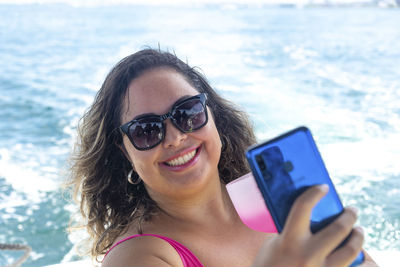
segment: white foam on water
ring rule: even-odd
[[[305,64],[311,61],[310,59],[311,59],[319,54],[315,51],[310,49],[307,49],[301,46],[293,45],[288,45],[283,48],[284,53],[288,53],[290,58],[296,60],[303,62],[303,64]]]
[[[366,138],[356,142],[339,142],[321,145],[320,149],[326,162],[332,170],[333,168],[336,174],[341,175],[358,175],[371,181],[377,181],[385,179],[385,174],[400,175],[400,169],[398,166],[398,156],[400,148],[393,145],[399,143],[400,134],[395,133],[385,138]]]
[[[30,259],[34,261],[39,259],[45,257],[45,254],[43,253],[38,253],[34,251],[31,251],[30,255]]]
[[[46,161],[47,156],[42,156],[42,160],[38,159],[28,159],[25,155],[22,162],[13,160],[14,156],[18,155],[19,158],[27,150],[32,149],[27,146],[17,145],[10,149],[0,149],[0,177],[3,177],[8,184],[17,192],[23,193],[30,198],[30,200],[40,201],[41,192],[47,192],[56,190],[58,187],[58,183],[57,168],[51,165],[43,166],[40,165],[40,161]]]

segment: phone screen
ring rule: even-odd
[[[314,208],[312,212],[310,226],[313,233],[317,232],[332,221],[343,212],[343,207],[318,150],[310,131],[305,127],[300,127],[271,140],[252,147],[247,151],[246,155],[255,179],[277,228],[279,233],[283,230],[287,217],[295,199],[308,188],[315,185],[326,184],[329,186],[329,191]],[[363,254],[359,256],[360,260],[359,263],[363,262]]]

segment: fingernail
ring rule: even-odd
[[[354,228],[356,229],[356,230],[363,234],[364,232],[363,228],[358,226]]]
[[[358,209],[355,207],[351,206],[347,208],[351,209],[356,215],[358,215]]]
[[[328,192],[329,188],[330,187],[326,184],[323,184],[319,185],[320,189],[324,192]]]

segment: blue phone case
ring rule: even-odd
[[[331,180],[316,145],[309,129],[305,127],[300,127],[266,142],[251,147],[247,150],[246,155],[255,179],[277,228],[279,233],[283,230],[287,216],[293,203],[298,196],[308,188],[315,185],[326,184],[330,187],[327,195],[321,199],[319,203],[315,206],[312,212],[310,226],[313,233],[317,232],[332,221],[343,212],[343,206]],[[356,266],[360,264],[364,261],[364,253],[361,251],[356,259],[350,266]]]

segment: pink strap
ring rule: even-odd
[[[183,263],[184,267],[204,267],[201,263],[197,258],[190,250],[180,243],[172,239],[162,236],[154,234],[140,234],[136,235],[130,236],[119,241],[108,250],[104,257],[105,258],[112,249],[122,243],[133,238],[143,236],[151,236],[156,237],[162,239],[166,241],[173,247],[174,247],[177,252],[181,258],[181,259]]]
[[[245,224],[250,228],[257,231],[269,233],[277,233],[277,229],[266,205],[262,195],[251,172],[227,184],[226,187],[232,201],[237,212],[244,224]]]

